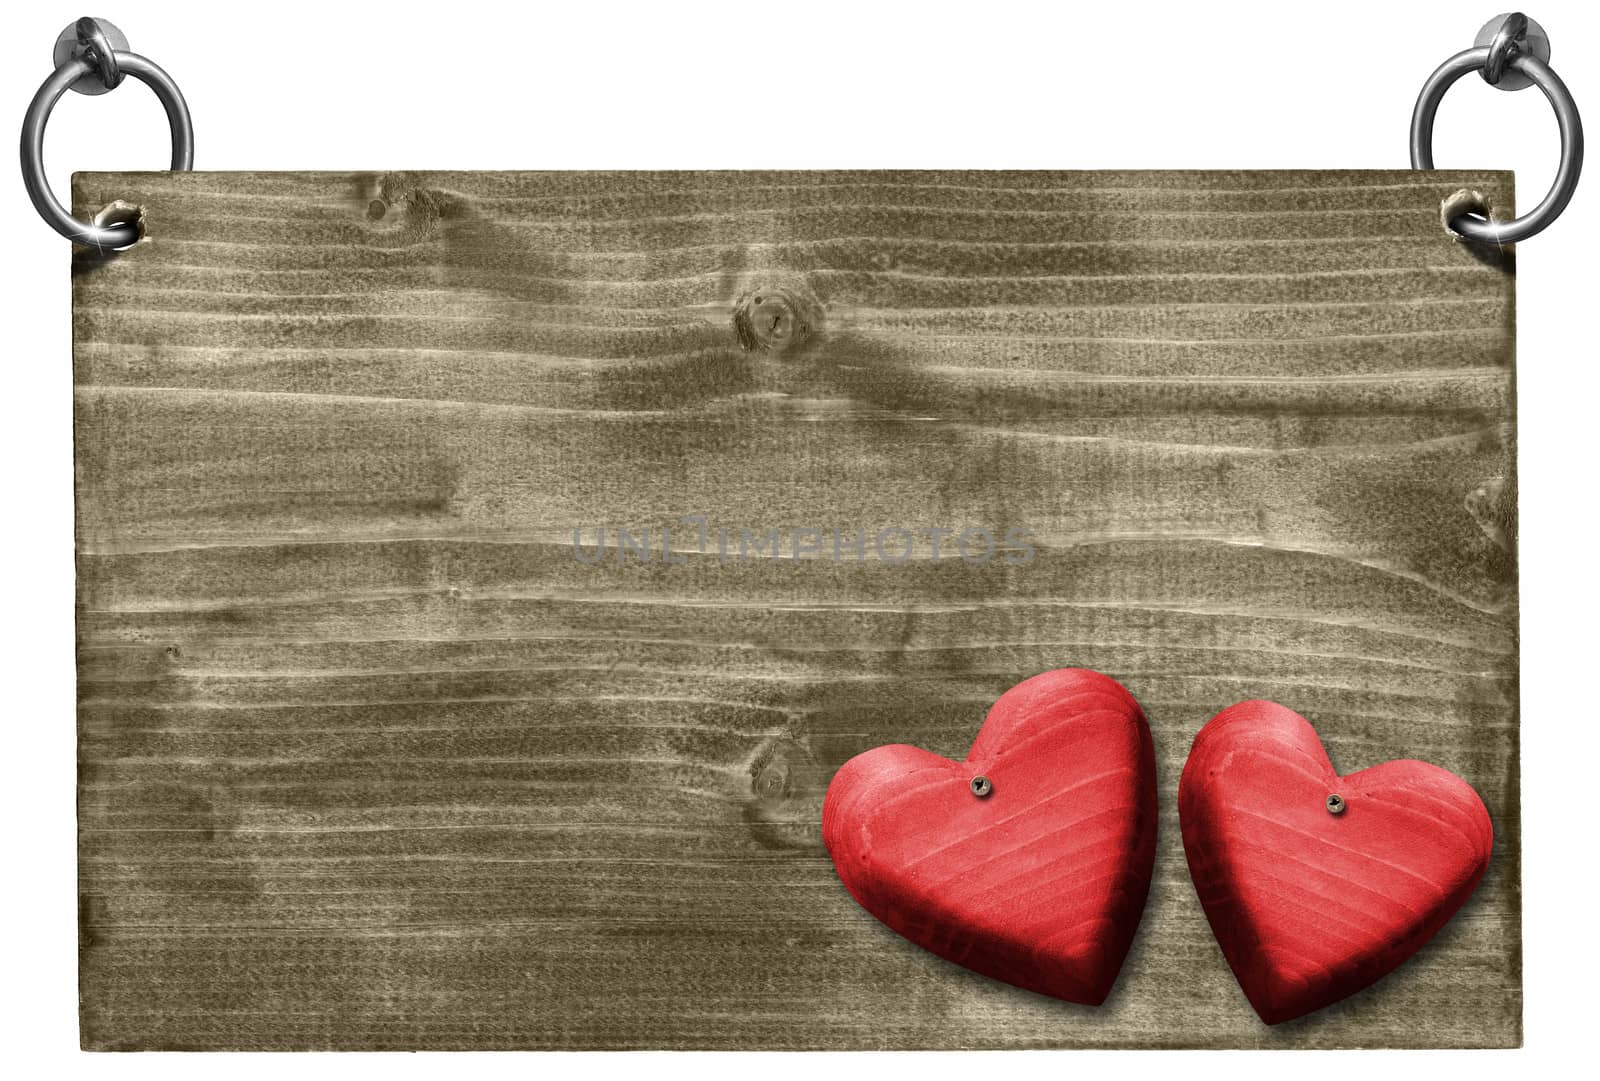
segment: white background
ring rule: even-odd
[[[198,167],[211,170],[735,167],[1406,168],[1410,107],[1428,72],[1471,40],[1495,9],[1455,2],[1211,3],[830,2],[484,3],[120,3],[100,11],[178,80],[194,109]],[[328,1056],[85,1055],[76,1051],[72,459],[68,245],[36,218],[16,178],[0,184],[4,319],[3,459],[10,493],[4,527],[6,776],[4,788],[4,1062],[14,1076],[331,1076],[519,1075],[547,1069],[777,1079],[912,1069],[939,1077],[1060,1077],[1065,1071],[1212,1076],[1495,1076],[1508,1069],[1592,1068],[1596,1017],[1595,864],[1600,821],[1594,675],[1595,555],[1596,303],[1600,160],[1564,217],[1518,253],[1522,603],[1523,850],[1526,1049],[1484,1053],[1044,1053],[916,1055]],[[1503,94],[1468,76],[1441,108],[1434,153],[1440,166],[1515,168],[1524,210],[1542,195],[1556,164],[1556,123],[1537,90]],[[63,197],[73,169],[165,169],[169,144],[163,111],[133,80],[111,96],[67,95],[51,120],[46,149],[52,180]],[[0,101],[16,122],[46,74],[54,37],[83,10],[34,2],[4,14]],[[1531,0],[1554,43],[1553,63],[1600,131],[1600,7],[1591,0]]]

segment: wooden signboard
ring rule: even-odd
[[[1513,295],[1509,259],[1453,240],[1440,223],[1440,201],[1466,188],[1509,211],[1510,175],[1397,172],[90,174],[75,179],[80,215],[120,198],[143,208],[150,238],[118,256],[74,262],[78,550],[82,1040],[97,1049],[702,1048],[1505,1046],[1521,1042]],[[994,699],[1024,676],[1067,665],[1103,670],[1138,696],[1154,734],[1161,812],[1155,880],[1134,948],[1105,1006],[1077,1007],[982,978],[910,946],[852,903],[820,843],[820,799],[836,767],[865,748],[901,741],[960,758]],[[1222,707],[1272,697],[1313,720],[1340,772],[1410,756],[1456,771],[1483,795],[1496,835],[1488,877],[1454,921],[1411,962],[1366,992],[1281,1027],[1258,1022],[1225,964],[1190,883],[1176,823],[1176,782],[1196,731]]]

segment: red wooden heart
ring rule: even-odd
[[[1403,962],[1431,938],[1469,897],[1487,868],[1493,832],[1487,811],[1471,785],[1441,768],[1415,760],[1394,760],[1341,778],[1335,772],[1315,730],[1302,716],[1274,702],[1242,701],[1218,714],[1197,734],[1180,781],[1180,824],[1191,876],[1215,936],[1246,997],[1266,1024],[1276,1024],[1323,1007],[1370,985]]]
[[[1153,868],[1157,815],[1152,739],[1143,713],[1131,694],[1113,679],[1092,671],[1064,668],[1030,678],[1007,691],[992,707],[965,761],[958,763],[905,744],[880,747],[857,756],[841,767],[828,788],[823,809],[823,839],[842,881],[856,901],[889,927],[935,954],[991,977],[1058,998],[1096,1006],[1107,997],[1125,957],[1144,906]]]

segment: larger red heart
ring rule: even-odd
[[[1415,760],[1395,760],[1343,777],[1336,773],[1313,726],[1296,712],[1270,701],[1246,701],[1222,711],[1198,732],[1180,781],[1179,808],[1184,845],[1194,885],[1216,938],[1244,993],[1262,1020],[1272,1025],[1318,1009],[1370,985],[1410,957],[1438,931],[1470,896],[1488,865],[1493,833],[1487,810],[1470,785],[1442,768]]]
[[[856,901],[890,928],[937,955],[994,978],[1058,998],[1096,1006],[1106,998],[1125,958],[1146,899],[1154,861],[1157,811],[1152,740],[1143,712],[1119,683],[1091,670],[1061,669],[1030,678],[1009,690],[993,705],[965,761],[959,763],[904,744],[880,747],[854,757],[839,770],[828,788],[823,809],[823,839],[842,881]]]

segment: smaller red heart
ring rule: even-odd
[[[1241,702],[1217,714],[1196,736],[1179,784],[1180,823],[1191,876],[1215,937],[1248,1000],[1265,1023],[1276,1024],[1324,1007],[1370,985],[1408,959],[1450,919],[1476,888],[1489,862],[1492,826],[1484,804],[1469,784],[1442,768],[1415,760],[1394,760],[1340,778],[1312,725],[1298,714],[1273,701]]]
[[[1126,956],[1146,899],[1153,868],[1157,817],[1153,747],[1147,721],[1133,696],[1113,679],[1092,671],[1064,668],[1035,676],[1011,688],[993,705],[964,762],[958,763],[905,744],[880,747],[854,757],[840,769],[828,787],[823,808],[823,838],[843,884],[862,907],[905,938],[949,960],[996,979],[1065,1000],[1096,1006],[1106,998]]]

